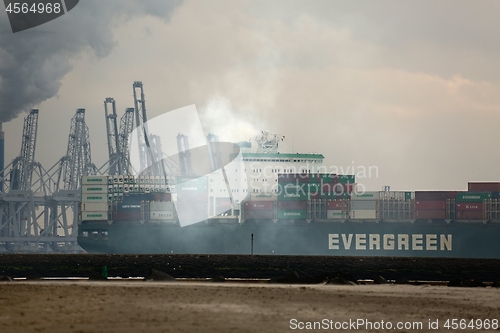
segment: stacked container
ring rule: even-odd
[[[174,206],[173,202],[150,202],[149,211],[149,219],[153,221],[171,221],[175,219]]]
[[[481,220],[485,219],[484,207],[484,203],[492,199],[492,192],[465,192],[463,193],[458,193],[456,196],[455,204],[456,216],[456,220]]]
[[[456,191],[415,191],[415,219],[436,219],[443,220],[448,218],[453,219],[453,210],[455,197],[458,192]]]
[[[312,191],[315,196],[318,190],[318,185],[315,183],[311,183],[312,174],[280,174],[278,177],[278,184],[277,219],[307,219],[307,202],[310,198],[310,192]]]
[[[108,220],[109,218],[108,214],[109,210],[108,201],[108,176],[85,176],[82,177],[81,209],[81,220]]]
[[[274,219],[275,203],[274,201],[264,200],[259,201],[246,201],[244,204],[244,219],[251,220],[270,220]]]
[[[193,212],[197,216],[208,216],[207,203],[208,205],[208,184],[207,177],[201,177],[197,178],[181,176],[182,177],[177,177],[175,191],[176,189],[177,197],[176,208],[185,212]]]
[[[378,208],[379,192],[366,192],[362,193],[353,193],[351,197],[350,208],[350,218],[356,220],[362,220],[377,219],[379,216],[378,212]]]
[[[341,199],[339,200],[331,200],[327,201],[327,205],[326,218],[329,219],[335,219],[344,220],[348,218],[350,206],[349,204],[349,200],[345,200]]]

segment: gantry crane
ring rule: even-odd
[[[129,153],[130,146],[129,137],[133,130],[134,122],[134,108],[127,108],[120,121],[119,140],[119,149],[121,153],[122,165],[123,170],[123,174],[130,174],[131,170],[130,169],[130,151]]]
[[[179,133],[177,136],[177,144],[179,160],[181,175],[192,175],[193,173],[191,161],[191,155],[189,149],[189,143],[188,136]]]
[[[105,99],[104,104],[105,115],[106,125],[107,141],[108,149],[109,165],[108,172],[110,175],[123,174],[123,167],[121,161],[122,157],[121,155],[118,129],[116,107],[115,100],[109,97]],[[108,110],[108,105],[111,105],[111,110],[112,111]]]

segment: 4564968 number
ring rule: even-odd
[[[473,330],[478,329],[491,330],[489,329],[495,330],[499,330],[499,319],[472,319],[468,320],[464,319],[447,319],[444,325],[444,328],[454,330],[472,329]]]
[[[6,12],[11,13],[17,14],[22,13],[24,14],[31,13],[41,14],[46,13],[48,14],[55,13],[57,14],[61,12],[62,8],[60,3],[33,3],[30,7],[30,4],[26,3],[9,3],[6,8]]]

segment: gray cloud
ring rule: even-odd
[[[77,7],[62,17],[41,26],[18,33],[12,34],[5,14],[5,20],[0,20],[0,122],[6,122],[14,118],[22,112],[28,111],[35,106],[57,94],[61,85],[61,80],[72,68],[72,62],[85,48],[90,48],[97,57],[104,57],[109,54],[115,43],[112,30],[115,25],[122,23],[136,16],[145,15],[152,15],[167,20],[181,1],[169,1],[151,0],[147,1],[119,0],[89,0],[81,1]]]

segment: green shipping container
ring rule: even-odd
[[[491,192],[466,192],[462,193],[457,193],[456,196],[456,202],[467,202],[482,203],[484,199],[485,200],[488,200],[492,198],[492,196]]]
[[[410,201],[412,198],[412,192],[405,192],[405,201]]]
[[[309,188],[307,183],[287,183],[285,184],[278,184],[278,200],[309,200]]]
[[[307,217],[307,210],[278,210],[278,219],[306,219]]]
[[[355,183],[355,175],[339,175],[339,179],[340,183]]]

